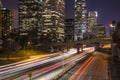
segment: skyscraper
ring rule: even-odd
[[[3,7],[1,1],[1,0],[0,1],[0,45],[4,43],[7,43],[5,42],[11,40],[9,35],[10,35],[11,32],[13,28],[12,24],[13,20],[13,16],[12,11],[8,9]]]
[[[75,27],[74,31],[75,29],[75,34],[74,38],[76,38],[73,40],[77,41],[75,40],[79,40],[83,39],[83,35],[86,31],[87,25],[87,8],[86,1],[84,0],[75,0],[75,12],[74,17],[75,23]]]
[[[64,14],[65,4],[64,0],[43,0],[43,12],[42,16],[43,24],[43,31],[44,35],[43,33],[44,36],[48,35],[49,37],[49,41],[52,42],[63,42],[64,40],[64,35],[65,37],[64,32],[64,25],[65,27],[64,22]]]
[[[88,30],[87,28],[88,32],[92,32],[92,28],[96,25],[98,25],[98,15],[97,11],[90,11],[88,14]]]
[[[1,1],[1,0],[0,1],[0,47],[2,47],[2,23],[1,25],[2,19],[2,15],[1,8],[3,7]]]
[[[65,19],[65,41],[74,41],[74,19]]]
[[[42,21],[41,23],[42,19],[41,21],[42,17],[41,19],[42,15],[41,17],[42,11],[42,0],[19,0],[19,24],[20,36],[21,42],[25,42],[23,44],[28,42],[29,41],[33,44],[37,44],[39,41],[41,33],[42,25]]]
[[[99,25],[93,25],[95,26],[91,29],[93,29],[92,33],[94,33],[97,39],[98,38],[105,38],[106,36],[105,25],[101,24],[97,24]]]
[[[33,43],[37,43],[33,41],[37,41],[39,44],[42,40],[42,43],[45,39],[45,42],[63,42],[64,40],[64,14],[65,4],[64,0],[19,0],[19,22],[20,34],[20,38],[22,38],[22,40],[26,40],[25,39],[27,40],[23,42],[26,42],[31,41]]]

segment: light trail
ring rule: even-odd
[[[92,57],[90,57],[78,70],[71,76],[69,80],[74,80],[75,77],[78,76],[79,72],[84,68],[86,64],[90,61]]]
[[[32,59],[33,63],[31,63],[31,59],[30,62],[27,60],[28,62],[25,63],[22,63],[22,62],[25,62],[26,61],[18,62],[18,63],[15,63],[13,64],[14,66],[11,65],[8,65],[6,67],[2,68],[3,66],[1,67],[2,69],[1,69],[1,71],[0,71],[0,79],[3,79],[6,78],[6,76],[7,76],[11,74],[12,75],[13,73],[15,73],[15,72],[20,72],[24,70],[25,70],[36,66],[39,66],[43,64],[45,64],[51,62],[51,61],[55,61],[59,59],[62,59],[63,56],[62,55],[61,56],[59,55],[59,56],[56,56],[51,58],[47,58],[43,60],[41,62],[40,59],[38,60],[38,59],[36,59],[38,61],[34,62],[36,60]],[[76,54],[76,50],[75,49],[71,49],[70,51],[67,52],[67,53],[62,53],[64,55],[65,58],[69,57],[70,56],[74,54]],[[18,63],[21,63],[21,64],[18,64]],[[16,68],[15,66],[17,66]],[[15,64],[18,64],[18,65]],[[55,55],[56,55],[56,54]],[[9,66],[9,67],[8,67]],[[7,67],[8,67],[8,68]],[[3,70],[3,71],[2,71]]]
[[[67,71],[73,66],[77,63],[77,61],[83,60],[86,56],[87,58],[86,54],[85,56],[78,58],[80,59],[75,59],[75,61],[70,63],[64,66],[66,67],[63,68],[61,67],[52,71],[49,73],[47,73],[37,77],[38,78],[34,78],[34,80],[43,80],[41,79],[48,80],[56,80],[58,79],[54,79],[58,76],[63,75],[64,71]],[[38,73],[37,75],[39,75]]]
[[[48,57],[49,58],[55,56],[53,57],[60,55],[56,53],[57,54],[49,54],[45,56],[41,57],[37,57],[35,58],[29,59],[22,61],[9,64],[1,66],[0,67],[0,72],[4,70],[5,68],[5,70],[14,68],[14,66],[19,66],[19,64],[23,65],[22,64],[24,65],[24,63],[27,64],[27,63],[31,63],[38,60],[39,59],[43,59],[43,60]]]
[[[55,53],[47,55],[48,56],[34,58],[33,59],[29,59],[22,61],[9,64],[1,66],[0,65],[0,69],[2,69],[8,67],[13,66],[24,63],[33,61],[34,60],[41,59],[42,58],[51,57],[56,55],[57,56],[61,53],[59,52],[60,53]],[[72,49],[68,52],[66,53],[71,53],[71,54],[76,53],[76,50],[74,49]],[[69,54],[68,54],[68,55],[69,55]]]
[[[96,59],[94,58],[96,57],[92,58],[91,62],[90,60],[89,62],[82,71],[76,80],[80,80],[80,79],[83,75],[92,62]]]
[[[36,75],[39,76],[36,74],[40,74],[39,75],[44,73],[49,72],[58,68],[62,66],[63,65],[70,63],[76,59],[77,59],[84,56],[92,51],[93,51],[93,49],[89,49],[81,53],[71,57],[71,58],[66,59],[64,62],[63,64],[63,62],[59,62],[49,66],[43,68],[36,71],[34,71],[30,74],[34,75]],[[24,80],[29,77],[26,75],[24,75],[14,80]],[[37,77],[35,76],[32,78]]]
[[[22,61],[9,64],[1,66],[0,65],[0,69],[8,67],[13,66],[24,63],[27,63],[25,62],[36,60],[41,58],[39,57],[31,59],[29,59]],[[49,56],[45,56],[47,57],[51,57]],[[45,57],[41,57],[42,58],[46,58]]]
[[[40,58],[36,59],[31,59],[30,61],[26,60],[28,61],[23,61],[23,64],[22,62],[18,63],[16,63],[13,65],[8,65],[3,68],[0,68],[0,72],[12,69],[22,67],[30,64],[35,63],[39,61],[44,61],[42,60],[50,59],[50,57],[44,57],[46,58],[42,58],[38,59]]]
[[[18,67],[23,65],[24,66],[26,64],[32,63],[38,60],[38,59],[42,59],[45,60],[43,59],[48,57],[49,58],[56,55],[56,56],[60,54],[59,52],[59,54],[57,53],[54,54],[50,54],[44,57],[39,57],[35,58],[22,61],[10,64],[4,65],[5,66],[0,66],[0,72],[6,70]],[[71,49],[71,50],[63,55],[68,56],[70,56],[68,55],[78,52],[74,49]],[[88,48],[83,49],[86,50],[90,48]],[[20,64],[21,64],[21,65],[20,66]]]
[[[91,63],[93,62],[94,58],[95,57],[90,57],[78,70],[68,79],[71,80],[76,80],[76,78],[78,79],[77,80],[81,78],[82,75]],[[78,78],[77,78],[78,74],[80,76]],[[80,75],[79,74],[80,72]]]

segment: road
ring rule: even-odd
[[[53,62],[60,61],[61,60],[63,56],[57,53],[57,55],[55,54],[49,55],[45,57],[41,58],[38,57],[38,58],[31,59],[19,62],[15,63],[2,66],[0,66],[0,79],[6,79],[7,80],[8,77],[9,79],[9,77],[17,75],[16,78],[18,75],[17,74],[23,73],[31,70],[35,68],[35,69],[39,67],[44,65],[51,64]],[[64,57],[66,58],[76,53],[76,50],[74,49],[72,49],[68,52],[64,53]]]
[[[97,54],[93,57],[95,57],[93,62],[85,71],[82,75],[82,77],[76,80],[108,80],[109,79],[108,75],[108,71],[106,70],[108,70],[108,66],[107,57],[105,54],[100,54],[98,51]]]
[[[69,61],[74,61],[74,57],[77,61],[78,58],[82,57],[88,53],[88,52],[92,50],[90,49],[91,50],[87,50],[78,56],[79,55],[76,55],[72,57],[69,56],[76,54],[76,50],[71,50],[68,52],[64,53],[61,55],[56,56],[52,57],[54,56],[49,56],[42,58],[38,58],[25,61],[15,63],[3,66],[0,66],[0,78],[1,80],[5,80],[17,78],[16,80],[23,80],[29,77],[27,76],[29,75],[24,75],[27,73],[32,71],[32,75],[36,76],[37,75],[40,73],[42,74],[56,69],[60,67],[69,63],[71,62]],[[63,60],[62,62],[58,62],[58,61],[62,61],[60,60],[64,58],[63,57],[66,59],[63,65]],[[40,66],[41,66],[44,65],[50,65],[45,67],[40,68]],[[40,69],[39,70],[35,70],[37,66],[37,69],[39,66]],[[21,78],[23,79],[18,79],[20,78],[23,77]],[[20,75],[21,77],[19,77]]]
[[[82,63],[81,62],[72,69],[69,71],[64,75],[60,78],[57,80],[110,80],[110,77],[108,75],[108,59],[109,55],[99,52],[95,52],[92,56]]]
[[[86,55],[87,57],[87,53],[88,54],[94,50],[95,49],[91,49],[91,48],[87,50],[86,50],[83,52],[79,54],[74,55],[64,60],[64,62],[62,61],[56,63],[51,65],[49,65],[45,67],[39,69],[31,72],[32,76],[33,74],[32,78],[33,80],[37,80],[35,79],[42,75],[42,77],[44,73],[45,74],[49,72],[51,72],[59,68],[61,68],[65,67],[66,69],[64,70],[65,72],[67,68],[68,70],[70,68],[69,64],[72,64],[70,63],[75,62],[85,57]],[[15,79],[13,80],[29,80],[29,79],[28,75],[24,75]],[[68,65],[67,67],[65,66]],[[62,72],[63,72],[63,71],[62,71]]]

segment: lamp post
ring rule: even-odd
[[[112,35],[115,30],[115,25],[111,24],[110,25],[110,36],[112,39]]]
[[[110,27],[110,37],[112,40],[112,36],[115,30],[115,24],[112,24],[111,22]],[[112,56],[114,53],[113,49],[114,45],[113,41],[111,41],[111,52]]]
[[[111,39],[114,31],[115,31],[116,21],[114,20],[113,19],[110,25],[110,33]]]
[[[28,41],[26,42],[26,46],[24,47],[24,51],[25,51],[26,48],[28,50],[30,51],[28,53],[27,56],[29,59],[32,52],[32,46],[31,46],[31,41]],[[25,53],[25,52],[24,52]]]
[[[62,61],[63,67],[62,65],[63,69],[63,73],[65,69],[64,60],[64,50],[62,46],[61,51]]]

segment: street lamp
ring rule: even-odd
[[[64,60],[64,50],[62,46],[61,50],[62,62],[63,66],[62,64],[63,69],[63,73],[65,69]]]
[[[112,39],[113,32],[115,31],[115,24],[112,24],[111,22],[110,27],[110,38]],[[114,44],[112,40],[111,42],[111,52],[113,55],[113,48]]]
[[[32,47],[32,42],[30,41],[27,42],[28,49],[30,49],[30,53],[32,53],[33,48]]]
[[[29,40],[27,44],[30,45],[31,43]]]
[[[112,35],[115,30],[115,24],[114,26],[111,22],[110,27],[110,37],[112,37]]]
[[[111,39],[114,31],[115,31],[116,22],[117,21],[113,20],[110,25],[110,35]]]

